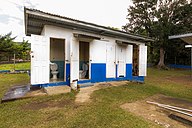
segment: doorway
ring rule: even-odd
[[[109,78],[115,78],[116,72],[116,57],[115,59],[116,55],[115,57],[116,52],[115,48],[116,48],[114,44],[108,43],[106,47],[106,55],[107,53],[106,58],[106,77]]]
[[[55,80],[54,81],[65,81],[65,39],[54,38],[50,38],[50,60],[51,64],[55,63],[56,64],[58,68],[57,69],[58,73],[57,74],[57,79]],[[53,79],[52,80],[53,74],[51,72],[51,68],[50,70],[50,82],[53,82]]]
[[[79,43],[79,79],[90,79],[90,65],[89,61],[90,63],[89,58],[90,56],[89,55],[90,51],[89,53],[89,42],[85,42],[81,41]]]
[[[133,46],[133,61],[132,74],[134,76],[138,76],[139,74],[139,46],[135,44]]]
[[[118,54],[118,77],[125,77],[126,71],[126,57],[125,59],[126,53],[126,46],[122,45],[119,45]]]

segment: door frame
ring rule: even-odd
[[[126,50],[127,44],[126,46],[124,45],[118,45],[116,54],[117,58],[117,78],[122,78],[126,77]],[[120,72],[119,68],[119,64],[120,54],[120,50],[122,49],[124,53],[124,61],[123,59],[124,63],[124,77],[120,77],[120,76],[119,73],[120,75],[119,70]]]
[[[64,55],[64,59],[63,57],[64,65],[63,71],[64,69],[63,73],[64,77],[63,75],[63,82],[66,82],[66,60],[65,62],[66,58],[66,39],[64,38],[53,37],[49,37],[49,52],[50,50],[49,55],[49,60],[51,63],[51,58],[50,60],[51,54],[51,40],[53,39],[57,39],[65,41],[63,42],[64,44],[64,53],[63,51]],[[51,74],[50,70],[49,69],[49,74]],[[50,81],[51,77],[50,79],[49,77],[49,83]]]
[[[79,78],[79,80],[91,80],[91,62],[92,62],[91,58],[90,54],[91,56],[90,45],[90,41],[83,41],[79,40],[79,56],[78,54],[79,60],[79,64],[80,62],[80,43],[88,43],[89,47],[88,46],[89,50],[89,54],[88,52],[89,56],[88,60],[89,64],[89,66],[88,69],[89,67],[88,73],[89,71],[89,75],[88,79],[80,79],[80,75]],[[79,71],[80,71],[80,65],[79,67]],[[79,73],[80,72],[78,72],[78,73]]]

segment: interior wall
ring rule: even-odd
[[[50,49],[50,61],[64,61],[65,56],[64,51],[65,47],[64,44],[65,40],[61,39],[59,39],[51,38]]]
[[[64,79],[65,62],[65,41],[66,40],[62,39],[51,38],[50,41],[50,60],[52,63],[56,63],[58,65],[58,69],[59,73],[57,74],[58,76],[56,77],[63,79]],[[50,74],[51,76],[49,77],[52,77],[52,75]]]
[[[79,53],[80,66],[80,70],[82,70],[82,67],[83,63],[88,62],[89,62],[89,42],[81,42],[80,40]]]
[[[137,45],[133,45],[133,76],[138,76],[139,70],[139,46]]]

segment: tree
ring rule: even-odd
[[[14,41],[13,40],[17,37],[13,37],[12,39],[11,35],[12,33],[11,32],[3,36],[0,35],[0,54],[11,51],[12,49],[10,48],[14,45]]]
[[[26,59],[26,55],[27,56],[30,49],[28,41],[23,40],[22,42],[16,42],[13,40],[17,37],[11,37],[12,32],[11,34],[11,32],[7,34],[2,36],[1,34],[0,37],[0,55],[3,56],[7,56],[9,59],[9,56],[13,56],[13,54],[16,54],[16,57],[23,59]]]
[[[191,3],[190,4],[185,0],[137,0],[133,0],[133,6],[132,6],[128,9],[128,13],[127,18],[130,21],[122,28],[127,31],[132,32],[136,34],[140,34],[148,36],[153,38],[156,40],[153,42],[148,44],[150,48],[150,52],[153,57],[154,53],[153,55],[152,53],[157,50],[153,50],[158,48],[159,52],[159,58],[158,67],[160,68],[164,68],[165,66],[165,54],[168,46],[170,42],[170,40],[168,40],[168,36],[171,35],[177,34],[182,31],[181,30],[184,25],[185,26],[191,26],[191,16],[192,12]]]
[[[23,59],[27,59],[28,54],[29,56],[30,47],[30,43],[29,45],[28,41],[23,40],[21,43],[17,43],[17,51],[16,49],[17,55],[18,57]]]

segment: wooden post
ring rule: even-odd
[[[14,73],[15,71],[15,52],[14,54]]]

